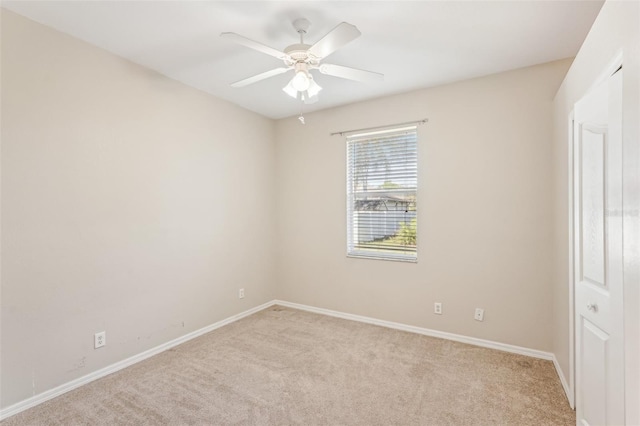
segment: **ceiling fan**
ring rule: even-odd
[[[334,64],[320,63],[323,59],[361,35],[360,31],[354,25],[344,22],[339,24],[313,45],[304,44],[304,37],[311,23],[307,19],[301,18],[293,21],[293,26],[300,36],[300,43],[290,45],[281,51],[231,32],[224,32],[219,36],[234,42],[282,60],[285,66],[273,69],[239,81],[232,83],[232,87],[243,87],[292,70],[296,73],[283,90],[290,96],[308,103],[314,103],[318,98],[318,94],[322,89],[314,80],[310,70],[317,70],[323,74],[356,81],[367,82],[383,80],[383,74]]]

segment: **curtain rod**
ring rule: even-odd
[[[419,120],[400,123],[373,127],[358,129],[341,131],[330,133],[330,136],[338,135],[343,136],[344,134],[364,131],[375,130],[393,127],[406,125],[419,124],[423,124],[428,122],[428,119],[424,118],[426,119]]]

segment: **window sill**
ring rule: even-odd
[[[374,260],[393,261],[397,262],[412,263],[417,263],[417,258],[402,257],[378,256],[370,254],[355,254],[347,254],[346,257],[350,258],[354,258]]]

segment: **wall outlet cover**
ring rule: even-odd
[[[94,335],[94,348],[96,349],[102,347],[106,345],[106,331],[101,331],[103,332],[99,332]]]
[[[480,308],[476,308],[475,312],[474,319],[478,321],[483,321],[484,313],[484,309]]]

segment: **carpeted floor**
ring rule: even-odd
[[[27,425],[326,425],[575,425],[575,415],[568,405],[558,378],[551,362],[365,324],[274,306],[61,396],[1,422],[2,426]]]

